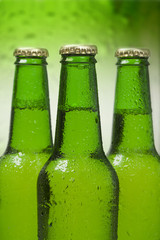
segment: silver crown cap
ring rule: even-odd
[[[24,48],[19,48],[15,49],[14,53],[12,54],[17,57],[18,56],[24,56],[28,57],[32,56],[41,57],[48,57],[49,55],[48,50],[44,48],[31,48],[28,47]]]
[[[118,49],[115,53],[115,56],[118,57],[138,57],[145,58],[143,57],[147,58],[150,57],[150,53],[149,49],[132,48],[131,48],[122,48]]]
[[[97,48],[97,46],[93,45],[65,45],[61,47],[59,53],[62,55],[68,54],[69,55],[73,55],[71,54],[76,55],[96,55],[98,51]]]

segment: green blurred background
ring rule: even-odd
[[[12,91],[14,72],[14,61],[13,52],[15,48],[29,46],[44,47],[49,50],[50,56],[48,59],[48,74],[49,80],[53,135],[54,135],[57,106],[60,66],[60,57],[58,53],[60,45],[76,43],[91,44],[97,44],[99,51],[97,58],[97,70],[101,118],[104,148],[107,153],[109,147],[111,138],[112,120],[116,71],[114,53],[117,48],[122,47],[141,47],[150,49],[152,56],[150,59],[150,79],[152,103],[156,147],[160,153],[160,66],[160,1],[152,1],[136,0],[132,1],[114,0],[35,0],[14,0],[10,1],[6,0],[0,0],[0,155],[4,151],[7,143],[9,130],[10,115]]]

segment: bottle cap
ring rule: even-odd
[[[150,52],[149,49],[132,48],[131,48],[122,48],[118,49],[115,53],[115,57],[120,57],[118,58],[123,57],[121,58],[128,57],[133,57],[148,58],[150,56]]]
[[[65,45],[61,47],[59,53],[62,55],[96,55],[97,53],[97,47],[94,45]]]
[[[48,57],[49,55],[48,50],[43,48],[18,48],[14,51],[13,55],[17,57],[17,56],[32,57],[32,56],[37,57]]]

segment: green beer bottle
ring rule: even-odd
[[[150,100],[149,81],[148,64],[149,50],[137,49],[128,49],[121,49],[117,50],[116,55],[118,58],[118,70],[114,110],[113,133],[111,147],[108,154],[109,159],[118,174],[120,187],[119,211],[118,232],[118,240],[160,240],[160,159],[157,153],[154,145],[152,123],[151,105]]]
[[[46,58],[48,54],[47,49],[26,49],[21,48],[15,50],[14,54],[17,58],[15,63],[16,65],[12,105],[11,122],[9,142],[5,153],[0,159],[0,239],[3,240],[34,240],[38,239],[37,206],[37,181],[39,172],[51,155],[52,149],[52,141],[50,123],[48,88],[46,65]]]
[[[85,46],[81,45],[66,45],[59,50],[62,55],[62,64],[60,86],[57,121],[54,151],[52,156],[40,173],[38,181],[39,231],[39,240],[80,240],[84,239],[89,240],[112,240],[117,238],[118,181],[117,175],[109,162],[105,156],[102,145],[98,101],[96,76],[95,65],[96,62],[95,57],[97,50],[96,46],[89,45]]]

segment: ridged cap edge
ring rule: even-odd
[[[65,45],[61,47],[59,51],[60,54],[63,55],[68,55],[66,54],[71,55],[73,54],[78,55],[96,55],[98,53],[97,46],[95,45]]]
[[[32,56],[36,57],[34,56],[39,57],[48,57],[49,55],[48,50],[44,48],[18,48],[14,51],[13,55],[17,57],[18,56],[24,56],[28,57],[26,56],[31,57],[29,56],[33,57]]]
[[[131,48],[122,48],[118,49],[115,53],[115,57],[138,57],[145,58],[143,57],[147,58],[150,57],[150,53],[149,49],[132,48]]]

